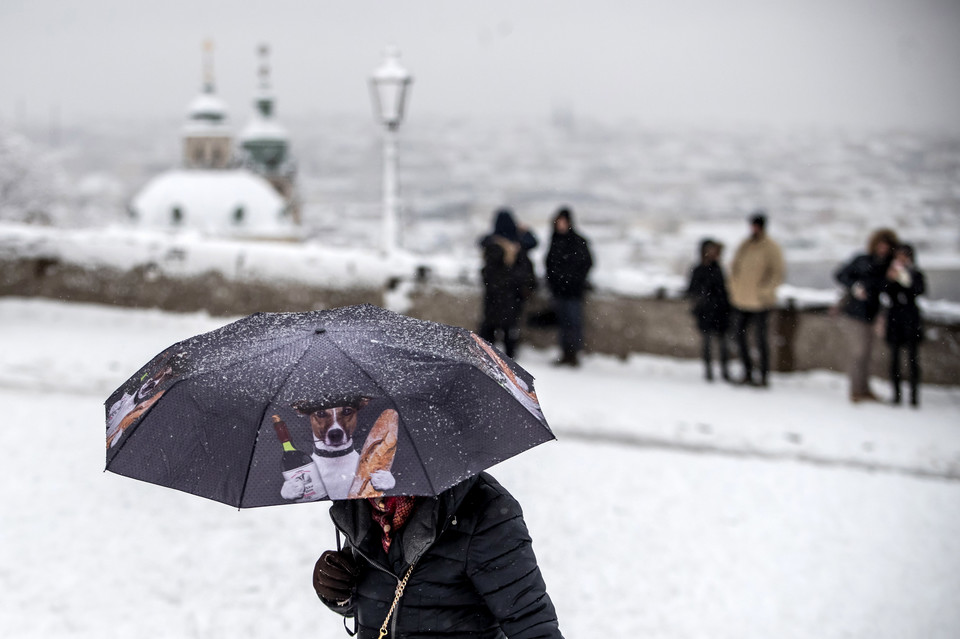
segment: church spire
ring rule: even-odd
[[[256,99],[255,104],[257,109],[263,117],[268,119],[273,115],[274,101],[271,89],[271,71],[269,59],[269,46],[266,44],[261,44],[258,48],[258,53],[260,60],[258,69],[259,83],[259,94]]]
[[[213,44],[212,40],[208,39],[203,42],[203,93],[215,94],[214,70],[213,61]]]

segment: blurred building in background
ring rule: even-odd
[[[254,113],[241,135],[239,148],[235,146],[226,104],[216,95],[212,46],[209,42],[204,45],[203,80],[201,93],[189,103],[182,135],[183,147],[182,166],[162,173],[150,180],[133,198],[130,205],[130,214],[139,225],[147,228],[196,230],[209,235],[269,239],[291,239],[300,225],[300,210],[296,192],[296,164],[289,151],[289,137],[286,131],[274,118],[275,99],[271,91],[267,46],[260,46],[259,90],[254,101]]]

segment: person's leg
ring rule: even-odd
[[[729,368],[728,369],[729,353],[726,333],[722,331],[717,336],[719,347],[720,368],[723,380],[730,381]]]
[[[569,300],[570,307],[569,311],[571,324],[570,333],[570,345],[573,353],[576,354],[583,349],[584,342],[583,331],[583,302],[581,299],[573,298]]]
[[[711,333],[702,330],[701,335],[701,354],[704,367],[705,379],[709,381],[713,380],[711,356]]]
[[[482,321],[477,334],[483,339],[492,344],[495,342],[496,329],[492,322],[485,317]]]
[[[752,313],[744,311],[739,311],[737,315],[736,332],[736,337],[739,353],[743,368],[743,383],[749,383],[752,377],[752,370],[753,368],[747,338],[747,331],[752,318]]]
[[[755,322],[755,332],[759,356],[759,361],[758,365],[760,375],[759,384],[766,387],[768,383],[769,361],[768,324],[769,311],[764,310],[756,313]]]
[[[850,379],[851,385],[850,392],[852,401],[872,400],[874,397],[869,386],[870,358],[873,345],[873,324],[866,322],[852,319],[849,320],[850,332],[849,342],[852,352],[850,371]]]
[[[570,307],[567,300],[563,298],[554,298],[553,303],[557,318],[558,328],[558,343],[561,353],[561,357],[554,363],[561,364],[567,364],[572,363],[572,353],[570,345],[574,338],[572,336],[574,328],[573,325],[574,320],[570,313]]]
[[[519,327],[515,325],[504,325],[502,328],[503,333],[504,353],[511,358],[515,358],[517,346],[519,342]]]
[[[913,407],[919,406],[919,391],[920,377],[921,373],[919,359],[919,344],[916,342],[912,342],[907,345],[907,353],[909,369],[909,381],[911,396],[910,402]]]
[[[896,343],[889,343],[890,353],[890,368],[889,373],[892,390],[892,404],[900,404],[901,400],[901,386],[900,361],[901,345]]]

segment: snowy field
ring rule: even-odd
[[[844,378],[831,372],[774,376],[769,391],[705,384],[698,363],[640,356],[624,362],[589,356],[580,370],[550,368],[552,353],[524,350],[518,359],[535,375],[545,414],[559,437],[492,470],[523,504],[543,571],[566,637],[737,638],[956,638],[960,630],[960,389],[924,388],[921,409],[847,404]],[[8,424],[0,433],[0,460],[5,478],[0,487],[0,637],[91,638],[345,637],[339,619],[318,603],[309,582],[313,560],[335,542],[325,503],[244,511],[103,472],[103,399],[145,361],[170,343],[224,324],[223,318],[7,298],[0,300],[0,398]]]

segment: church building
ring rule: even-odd
[[[204,69],[201,93],[190,102],[182,132],[182,167],[162,173],[150,180],[133,199],[130,206],[131,215],[139,226],[151,228],[196,230],[210,235],[268,239],[287,239],[295,236],[301,219],[295,186],[295,163],[289,152],[289,137],[286,131],[274,118],[275,101],[270,88],[268,48],[260,46],[259,86],[252,117],[240,136],[240,147],[236,149],[226,106],[216,93],[213,70],[212,46],[206,42],[204,50]]]

